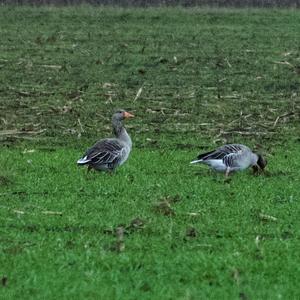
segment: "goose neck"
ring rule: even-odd
[[[252,153],[251,162],[252,165],[256,165],[258,160],[258,155],[256,153]]]
[[[121,140],[131,148],[132,144],[131,138],[130,137],[126,130],[121,121],[114,121],[113,124],[113,130],[116,137]]]
[[[122,122],[119,120],[113,120],[112,124],[113,128],[113,131],[116,137],[118,138],[120,136],[123,129],[124,128]]]

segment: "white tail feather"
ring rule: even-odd
[[[87,156],[86,156],[82,158],[77,161],[77,164],[82,165],[87,163],[90,162],[90,159],[87,159]]]
[[[198,160],[195,160],[190,162],[190,164],[195,164],[203,161],[202,160],[202,159]]]

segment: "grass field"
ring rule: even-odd
[[[57,8],[0,7],[0,139],[2,145],[0,159],[0,299],[280,299],[299,299],[300,195],[300,121],[300,12],[291,10],[159,9],[124,9],[79,7]],[[120,107],[133,112],[137,117],[126,124],[135,145],[130,160],[113,175],[93,172],[89,174],[82,168],[77,168],[76,161],[95,140],[111,134],[110,121],[112,111]],[[203,166],[190,166],[189,162],[200,152],[227,142],[244,143],[264,153],[269,162],[267,172],[260,176],[252,176],[250,171],[236,174],[228,181]]]

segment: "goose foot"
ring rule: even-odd
[[[87,172],[87,174],[94,168],[90,165],[88,165]]]

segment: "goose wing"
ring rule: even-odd
[[[116,139],[104,139],[95,144],[94,146],[87,150],[87,151],[84,156],[85,159],[93,163],[94,164],[107,164],[111,165],[112,164],[116,164],[121,160],[124,149],[123,145]]]
[[[219,149],[223,156],[222,159],[223,163],[226,167],[233,168],[239,168],[244,156],[248,149],[249,148],[245,146],[240,144],[229,144],[221,147]]]
[[[237,159],[238,158],[239,158],[246,149],[247,147],[243,145],[237,144],[229,144],[218,148],[216,150],[201,154],[198,156],[198,160],[206,161],[209,160],[222,160],[225,165],[231,167],[229,166],[234,166],[233,165]]]

